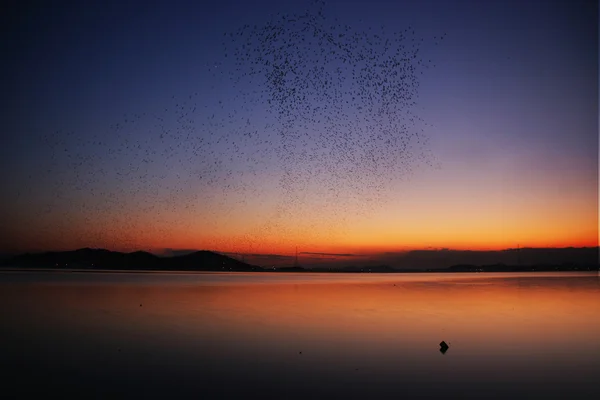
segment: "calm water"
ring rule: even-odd
[[[0,333],[3,392],[22,396],[59,394],[101,398],[132,397],[247,398],[254,394],[266,398],[405,398],[433,397],[488,398],[600,398],[600,279],[597,274],[355,274],[183,273],[112,273],[0,272]],[[451,345],[444,355],[437,345],[443,340]]]

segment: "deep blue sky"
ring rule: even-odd
[[[9,247],[61,247],[47,238],[59,220],[64,226],[56,231],[83,239],[76,244],[109,246],[126,237],[130,247],[155,248],[159,237],[169,238],[163,247],[213,247],[231,251],[240,240],[229,232],[260,236],[280,252],[300,241],[316,251],[328,248],[321,239],[310,239],[305,232],[314,224],[288,234],[295,239],[272,241],[259,225],[275,208],[281,165],[256,149],[253,164],[220,156],[238,148],[209,139],[206,126],[223,134],[224,129],[209,120],[213,113],[224,122],[231,111],[245,108],[227,77],[236,74],[230,50],[225,59],[224,35],[246,24],[263,26],[274,14],[302,13],[310,2],[294,1],[142,2],[104,2],[90,6],[87,1],[15,4],[3,18],[5,38],[2,43],[2,134],[0,183],[3,189],[2,214],[8,221],[2,236],[12,238]],[[381,201],[370,220],[350,221],[356,232],[343,237],[331,236],[336,248],[361,248],[365,230],[379,226],[386,237],[365,242],[363,246],[416,247],[429,245],[486,246],[486,242],[473,240],[492,230],[505,232],[488,240],[487,247],[502,246],[523,240],[532,244],[568,244],[570,239],[557,233],[542,238],[539,233],[551,226],[571,233],[571,244],[591,243],[589,238],[597,232],[598,118],[598,4],[592,1],[331,1],[324,6],[326,16],[361,31],[384,26],[387,33],[410,26],[423,41],[420,56],[436,65],[422,75],[417,112],[428,124],[425,132],[437,169],[420,168],[411,182],[391,182],[386,189],[394,201]],[[257,101],[245,111],[260,129],[270,121]],[[213,183],[196,179],[209,163],[221,160],[231,167],[212,172]],[[72,225],[103,225],[121,225],[118,234],[110,230],[72,233]],[[175,105],[199,109],[193,122],[182,122],[174,113]],[[155,233],[142,240],[124,231],[142,226]],[[195,236],[196,223],[219,232],[215,237]],[[384,223],[398,224],[421,227],[398,233]],[[151,218],[132,217],[133,206],[155,215]],[[200,209],[194,221],[181,210],[191,205]],[[468,226],[456,241],[447,232],[456,231],[456,223]],[[339,214],[329,209],[328,225],[336,225]],[[221,204],[237,194],[247,203]],[[345,214],[355,215],[353,204],[341,204]],[[158,118],[170,135],[159,138]],[[183,226],[182,231],[171,231],[167,221]],[[539,209],[546,210],[527,221],[523,219]],[[577,231],[582,222],[594,219],[594,223]],[[491,206],[501,192],[503,204]],[[491,220],[489,228],[473,221]],[[539,232],[519,224],[539,225]],[[241,125],[230,121],[231,129],[241,129]],[[523,222],[503,223],[508,217]],[[234,194],[226,185],[238,185]],[[255,165],[254,174],[243,173]],[[559,220],[547,222],[561,213]]]

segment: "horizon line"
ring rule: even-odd
[[[496,252],[515,251],[545,249],[547,250],[551,249],[555,250],[564,249],[600,249],[600,245],[594,246],[573,246],[551,247],[513,247],[497,249],[466,249],[446,248],[442,247],[436,248],[422,248],[406,249],[394,251],[393,250],[371,251],[367,253],[342,253],[310,252],[306,251],[298,252],[298,255],[332,257],[367,257],[373,255],[394,255],[405,254],[413,252]],[[69,250],[40,250],[18,251],[0,251],[0,255],[11,256],[30,254],[51,253],[68,252],[88,249],[93,250],[103,250],[121,253],[130,253],[143,252],[159,256],[169,252],[186,252],[191,253],[205,251],[226,255],[240,255],[258,257],[286,257],[295,258],[295,252],[289,254],[283,253],[252,253],[214,250],[210,249],[176,249],[172,248],[152,249],[122,250],[114,250],[104,247],[87,247],[74,248]]]

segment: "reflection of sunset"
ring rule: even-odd
[[[305,394],[328,383],[341,387],[359,385],[361,392],[401,387],[428,392],[438,390],[429,383],[433,380],[447,390],[460,391],[463,386],[491,387],[503,397],[512,395],[510,384],[527,385],[548,394],[559,384],[584,383],[576,389],[588,394],[597,390],[590,377],[600,368],[598,362],[600,326],[600,279],[591,274],[411,274],[395,275],[371,274],[166,274],[54,273],[39,276],[36,284],[3,283],[1,290],[0,315],[5,323],[0,332],[13,343],[7,356],[54,368],[62,366],[78,368],[84,363],[93,363],[116,379],[127,380],[137,373],[148,385],[147,374],[163,374],[181,385],[206,387],[227,380],[271,386],[278,382],[283,390],[305,390]],[[438,345],[443,339],[451,346],[443,356]],[[43,360],[35,351],[43,348]]]
[[[398,340],[410,341],[417,347],[444,337],[468,351],[493,342],[505,347],[558,345],[564,341],[587,341],[600,331],[598,292],[600,283],[597,279],[583,277],[565,278],[578,283],[577,292],[566,292],[557,277],[539,278],[540,285],[530,285],[528,276],[490,278],[491,274],[484,274],[468,280],[446,275],[392,277],[371,275],[362,280],[337,275],[333,278],[348,283],[336,283],[303,281],[303,275],[294,275],[295,282],[239,285],[235,284],[191,285],[198,278],[190,274],[190,284],[178,284],[170,287],[119,284],[109,287],[98,285],[80,287],[36,285],[34,293],[24,293],[20,307],[27,307],[31,313],[38,312],[63,315],[69,310],[113,310],[106,313],[89,313],[80,323],[91,324],[97,328],[116,323],[120,325],[135,324],[141,329],[181,329],[205,338],[207,334],[261,338],[276,341],[280,338],[312,338],[316,341],[355,341],[374,335],[382,348]]]

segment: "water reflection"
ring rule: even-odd
[[[25,390],[69,390],[81,395],[132,396],[248,397],[254,390],[266,397],[309,398],[333,396],[346,398],[437,396],[514,398],[540,394],[546,397],[595,398],[600,392],[595,383],[600,369],[600,280],[593,274],[424,274],[396,275],[269,274],[122,274],[0,273],[0,337],[8,350],[1,363],[15,376],[29,376],[38,382]],[[453,349],[442,352],[442,340]]]

